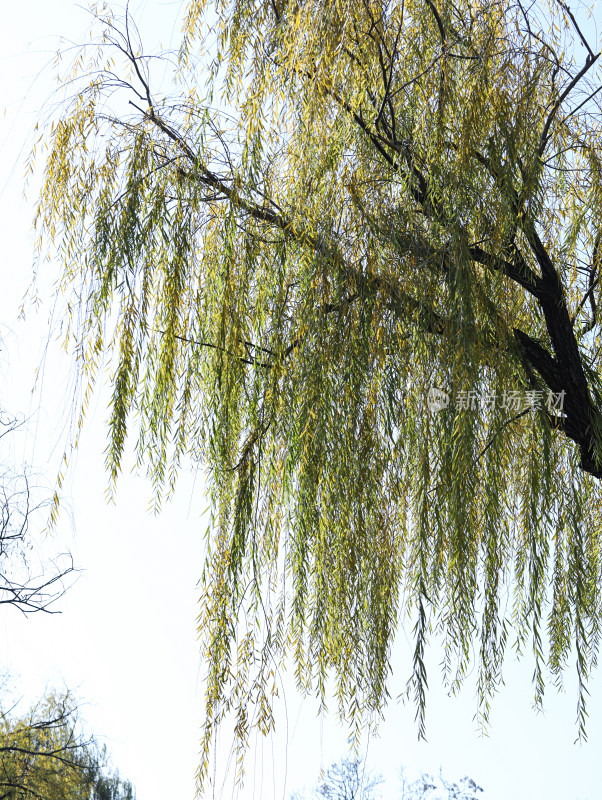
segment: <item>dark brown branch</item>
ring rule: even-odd
[[[523,259],[518,250],[514,251],[516,256],[514,263],[503,258],[489,253],[478,246],[474,245],[469,247],[469,254],[473,260],[484,265],[493,270],[501,272],[506,275],[525,289],[535,297],[539,297],[541,290],[541,280],[530,268]]]
[[[226,354],[231,357],[245,364],[270,369],[273,364],[266,362],[262,362],[261,360],[252,358],[245,358],[232,353],[225,348],[214,343],[191,339],[180,335],[174,334],[174,338],[180,341],[199,347],[206,347],[211,349],[215,349]],[[159,331],[159,333],[165,334],[165,331]],[[264,348],[260,348],[259,349],[264,350]]]
[[[516,340],[522,353],[524,353],[532,367],[538,372],[552,392],[558,393],[567,388],[563,384],[563,380],[561,368],[557,361],[542,345],[520,329],[516,328],[513,331]]]
[[[432,0],[425,0],[432,13],[435,18],[438,27],[441,40],[442,46],[445,47],[446,41],[446,32],[440,15],[437,9]]]
[[[588,52],[590,57],[594,59],[594,54],[589,44],[580,29],[572,12],[569,6],[561,0],[558,0],[559,4],[565,11],[571,20],[576,31],[581,41]]]
[[[496,438],[503,430],[516,421],[524,416],[532,410],[531,408],[526,408],[512,417],[504,421],[479,453],[474,462],[476,464],[486,453],[493,444]]]
[[[81,765],[77,762],[65,757],[59,754],[81,749],[79,743],[73,743],[75,744],[51,750],[37,750],[24,747],[10,745],[6,746],[0,746],[0,753],[20,753],[25,755],[42,757],[58,761],[73,769],[82,769]]]
[[[585,64],[573,79],[569,83],[565,89],[555,102],[547,118],[542,131],[537,152],[539,157],[543,156],[548,139],[549,129],[561,105],[576,85],[587,73],[597,61],[600,54],[593,56],[588,54]]]
[[[574,115],[585,105],[589,102],[602,90],[602,85],[596,89],[596,90],[592,92],[576,107],[569,112],[563,119],[561,125],[564,125],[570,117]]]
[[[579,313],[589,298],[592,313],[592,317],[589,324],[582,332],[582,334],[586,333],[593,329],[596,323],[597,311],[594,290],[599,283],[602,276],[600,274],[595,278],[596,272],[600,272],[598,271],[600,257],[599,250],[602,234],[598,233],[594,246],[591,266],[589,270],[588,290],[584,295],[577,308],[570,322],[574,323]]]

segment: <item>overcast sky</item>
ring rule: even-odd
[[[77,459],[65,489],[65,510],[54,538],[43,543],[50,554],[69,548],[82,572],[61,603],[62,615],[24,618],[11,608],[0,611],[0,659],[12,671],[22,691],[32,697],[49,685],[67,684],[84,700],[83,713],[91,728],[109,745],[115,766],[136,785],[139,800],[192,800],[201,720],[202,670],[196,637],[197,587],[203,561],[203,538],[208,520],[202,475],[183,474],[175,500],[156,518],[147,512],[152,490],[142,477],[124,474],[115,505],[106,504],[103,464],[106,388],[92,408]],[[17,463],[27,462],[45,486],[52,488],[68,418],[69,362],[51,341],[39,392],[32,393],[35,369],[42,361],[52,309],[48,303],[29,311],[25,322],[16,320],[20,301],[30,280],[33,257],[31,230],[33,198],[23,199],[24,162],[39,109],[53,88],[53,69],[46,68],[60,40],[82,41],[90,18],[70,0],[27,0],[3,4],[1,33],[0,111],[7,110],[0,122],[0,230],[1,234],[0,333],[4,340],[0,380],[1,404],[31,417],[27,430],[15,438],[12,455]],[[598,674],[591,683],[589,744],[575,746],[576,687],[573,675],[567,675],[565,696],[549,689],[544,716],[531,711],[531,661],[507,662],[506,685],[495,700],[490,738],[481,740],[474,730],[474,686],[469,680],[459,698],[449,698],[438,688],[438,653],[432,651],[427,743],[417,743],[412,707],[391,703],[378,737],[367,744],[367,767],[385,774],[384,798],[396,798],[396,776],[402,764],[412,773],[442,770],[450,780],[469,774],[485,788],[487,799],[590,800],[600,797],[599,762],[602,749],[602,682]],[[320,768],[345,755],[347,731],[330,718],[319,719],[314,701],[300,703],[285,677],[276,735],[252,747],[247,783],[239,796],[245,800],[288,797],[290,792],[316,782]],[[149,52],[177,40],[177,16],[183,4],[146,1],[130,6],[141,24]],[[226,774],[231,742],[226,731],[220,737],[215,772],[214,796],[235,796]],[[404,689],[411,652],[409,640],[401,630],[394,654],[393,697]],[[56,265],[45,264],[41,282],[47,289],[56,276]]]

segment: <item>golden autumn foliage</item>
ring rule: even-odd
[[[69,692],[57,693],[49,692],[25,714],[20,716],[15,712],[16,703],[7,708],[5,686],[0,701],[0,798],[7,800],[136,800],[131,784],[120,779],[118,773],[109,773],[106,751],[91,737],[86,737],[80,729],[76,705]]]

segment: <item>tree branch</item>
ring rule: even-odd
[[[591,68],[597,61],[600,54],[593,56],[590,52],[583,67],[569,83],[565,89],[555,102],[547,118],[542,131],[538,148],[537,153],[540,158],[543,156],[548,139],[549,130],[557,112],[564,101],[573,89],[581,79]]]

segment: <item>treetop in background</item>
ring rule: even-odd
[[[366,768],[365,761],[345,759],[332,765],[326,770],[322,779],[309,796],[314,800],[378,800],[381,794],[378,788],[383,782],[382,775],[372,775]],[[483,790],[475,781],[468,777],[464,777],[457,783],[452,783],[444,779],[441,773],[438,778],[425,773],[413,781],[408,780],[402,767],[401,774],[399,800],[443,800],[445,795],[447,800],[477,800]],[[303,792],[297,792],[291,795],[291,800],[304,800],[308,795]]]
[[[87,737],[81,730],[78,718],[78,708],[69,692],[57,693],[49,692],[22,717],[15,714],[16,703],[6,709],[7,694],[6,687],[0,686],[0,799],[16,800],[136,800],[132,784],[119,778],[119,773],[110,771],[106,749],[92,737]]]

